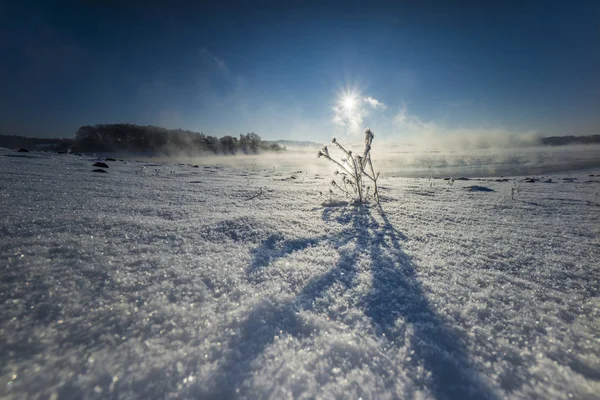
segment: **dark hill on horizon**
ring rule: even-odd
[[[600,135],[578,136],[568,135],[570,136],[557,136],[545,137],[541,138],[541,145],[557,146],[562,145],[585,144],[600,144]]]

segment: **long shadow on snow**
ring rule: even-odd
[[[468,350],[457,335],[436,313],[430,305],[415,274],[415,268],[410,259],[403,251],[399,243],[407,238],[393,226],[381,208],[377,209],[382,221],[378,222],[371,214],[371,208],[363,207],[339,211],[335,208],[324,208],[322,219],[327,222],[335,221],[345,227],[338,234],[287,240],[280,234],[272,235],[253,251],[253,259],[248,271],[250,277],[259,269],[267,267],[272,262],[313,245],[327,244],[338,250],[340,258],[333,268],[309,281],[293,300],[277,304],[267,299],[255,306],[243,325],[241,332],[229,345],[231,350],[223,361],[214,381],[216,391],[206,397],[231,398],[246,394],[237,390],[245,380],[252,377],[253,364],[281,332],[300,338],[309,336],[312,332],[298,320],[297,311],[318,308],[318,300],[324,297],[328,289],[337,283],[350,290],[356,283],[355,279],[359,271],[359,257],[367,255],[370,272],[372,276],[372,289],[360,302],[365,314],[369,318],[376,334],[386,338],[390,346],[406,346],[414,352],[412,360],[407,362],[408,372],[412,371],[414,381],[420,386],[429,390],[437,399],[493,399],[498,398],[480,378],[468,359]],[[415,374],[420,364],[428,373],[426,378],[420,378]],[[406,335],[407,327],[412,326],[412,335]]]

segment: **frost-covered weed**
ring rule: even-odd
[[[372,200],[379,203],[379,197],[377,185],[377,180],[380,174],[374,172],[370,154],[371,146],[374,136],[373,132],[368,127],[365,131],[365,147],[362,154],[354,154],[350,151],[346,150],[334,137],[331,141],[344,153],[345,157],[339,162],[331,157],[327,146],[317,153],[318,158],[324,157],[336,165],[338,169],[333,174],[341,176],[341,185],[334,178],[331,183],[332,187],[330,194],[334,188],[346,196],[361,204]],[[369,180],[373,185],[369,185]]]

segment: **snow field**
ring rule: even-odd
[[[122,162],[109,163],[108,174],[92,173],[91,158],[37,153],[14,157],[10,151],[0,151],[0,360],[0,396],[10,399],[33,398],[314,398],[413,399],[551,398],[600,399],[600,279],[599,212],[600,170],[549,174],[555,183],[524,183],[522,176],[500,183],[491,178],[456,182],[451,186],[442,180],[391,178],[381,180],[382,207],[358,207],[329,200],[329,175],[324,163],[322,174],[218,167]],[[494,192],[466,191],[463,186],[484,185]],[[521,192],[511,199],[513,181],[517,181]]]

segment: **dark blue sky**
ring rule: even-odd
[[[368,126],[391,139],[431,132],[438,134],[463,132],[524,134],[534,132],[545,134],[600,134],[600,2],[455,1],[451,2],[403,1],[380,3],[370,1],[241,3],[218,6],[189,1],[0,1],[0,133],[36,136],[71,137],[81,124],[125,122],[189,129],[219,136],[253,131],[268,139],[325,140],[333,134],[350,133]]]

